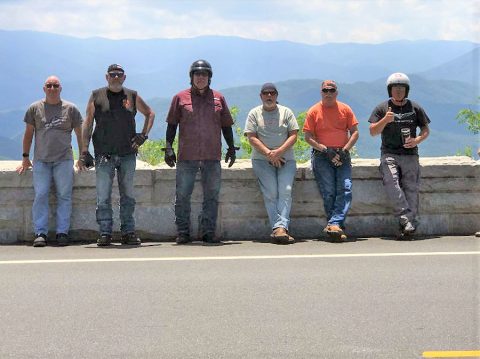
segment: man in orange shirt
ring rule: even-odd
[[[305,134],[305,139],[312,147],[312,169],[321,195],[323,199],[325,212],[327,220],[327,225],[324,230],[333,240],[342,240],[346,239],[344,223],[351,204],[352,196],[351,161],[349,150],[353,147],[358,139],[359,135],[357,126],[358,122],[352,110],[347,104],[337,101],[338,92],[336,83],[332,80],[324,80],[321,86],[321,92],[322,100],[308,110],[303,130]]]

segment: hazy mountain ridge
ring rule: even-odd
[[[348,103],[354,110],[361,123],[362,137],[359,143],[360,153],[378,153],[378,146],[371,150],[372,139],[366,140],[366,120],[375,105],[386,98],[385,79],[391,72],[400,71],[408,73],[412,81],[411,97],[424,106],[432,119],[433,132],[444,139],[450,134],[456,134],[455,149],[445,152],[430,139],[424,144],[440,155],[454,153],[465,144],[476,145],[477,140],[456,123],[455,116],[460,109],[473,105],[479,95],[478,44],[469,42],[447,41],[397,41],[380,44],[328,44],[315,46],[283,41],[260,41],[233,37],[209,36],[187,39],[113,40],[98,38],[80,39],[67,36],[25,31],[0,31],[0,56],[2,96],[0,100],[0,122],[4,142],[8,148],[17,147],[15,151],[0,149],[0,156],[10,157],[21,151],[21,137],[24,128],[23,115],[27,106],[43,96],[41,85],[49,74],[56,74],[61,78],[63,86],[62,97],[77,104],[82,113],[92,89],[104,86],[106,66],[117,61],[125,66],[127,75],[125,86],[138,90],[140,95],[156,110],[157,117],[151,138],[164,137],[166,112],[175,93],[189,86],[188,69],[192,61],[199,58],[207,58],[213,67],[212,87],[223,92],[230,106],[238,106],[240,110],[238,122],[242,128],[248,110],[260,102],[258,95],[260,84],[271,80],[278,84],[280,93],[279,101],[298,113],[306,110],[318,100],[321,79],[332,78],[340,83],[339,100]],[[143,116],[139,115],[136,121],[143,124]]]
[[[0,63],[4,95],[0,99],[0,110],[21,108],[37,99],[35,84],[41,84],[48,75],[57,74],[63,80],[65,97],[76,103],[86,104],[90,90],[104,85],[106,67],[111,63],[120,63],[126,67],[128,85],[139,89],[144,98],[169,97],[188,85],[188,69],[192,61],[203,57],[211,62],[214,72],[214,83],[218,89],[271,81],[281,81],[292,79],[333,78],[340,82],[354,83],[360,81],[370,81],[385,77],[390,73],[397,71],[412,73],[421,72],[446,63],[470,52],[479,45],[471,42],[447,41],[397,41],[380,44],[347,44],[339,43],[314,46],[284,41],[261,41],[233,37],[209,36],[187,39],[113,40],[98,38],[82,39],[54,34],[26,31],[0,31]],[[465,76],[476,71],[464,68]]]

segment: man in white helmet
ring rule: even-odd
[[[398,219],[400,228],[400,238],[412,235],[418,225],[417,217],[418,211],[420,170],[418,152],[418,145],[428,137],[430,119],[420,105],[408,99],[410,84],[408,76],[402,73],[394,73],[388,77],[386,84],[390,99],[379,104],[373,111],[369,119],[370,125],[370,135],[375,136],[381,134],[381,148],[380,171],[383,177],[383,183],[394,210],[395,215]],[[417,135],[417,126],[420,130]]]

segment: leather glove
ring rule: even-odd
[[[148,136],[142,133],[137,133],[131,140],[133,149],[134,148],[137,148],[141,146],[148,138]]]
[[[88,151],[86,152],[82,152],[82,153],[79,158],[79,161],[83,162],[84,166],[88,169],[94,167],[94,159],[92,155]]]
[[[343,164],[337,149],[329,148],[327,148],[326,155],[327,157],[335,167],[338,167],[342,165]]]
[[[236,150],[238,150],[241,148],[233,146],[235,147],[229,147],[226,153],[225,158],[225,163],[229,162],[228,166],[229,168],[235,163],[236,157]]]
[[[174,167],[176,163],[176,156],[174,151],[173,148],[169,147],[165,147],[167,148],[162,148],[163,151],[165,151],[164,159],[166,164],[170,167]]]
[[[337,151],[335,149],[331,148],[327,148],[326,153],[326,155],[329,160],[333,162],[333,160],[336,156],[337,155]]]
[[[349,152],[348,150],[338,149],[337,152],[339,154],[340,158],[340,162],[344,163],[348,158],[349,156]]]

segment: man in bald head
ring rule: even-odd
[[[32,217],[34,233],[33,247],[43,247],[47,244],[49,209],[49,195],[52,179],[55,184],[57,204],[56,213],[56,242],[62,246],[69,244],[69,233],[72,202],[73,170],[73,153],[71,143],[71,134],[74,129],[80,151],[82,138],[81,133],[82,117],[76,106],[70,102],[61,99],[60,95],[62,88],[59,78],[55,76],[49,76],[45,81],[43,88],[46,97],[35,102],[27,109],[24,119],[26,126],[23,141],[23,148],[22,163],[17,169],[18,174],[24,174],[29,168],[33,168],[33,183],[35,195],[32,210]],[[30,152],[32,141],[35,136],[35,141],[33,157],[33,165],[30,159]]]

